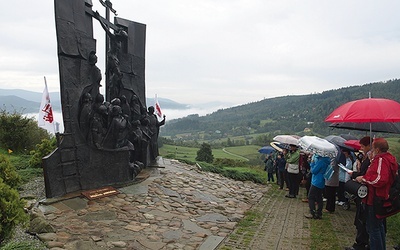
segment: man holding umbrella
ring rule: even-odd
[[[369,249],[368,244],[369,246],[369,237],[366,228],[366,221],[365,206],[361,203],[361,199],[357,197],[355,200],[356,204],[356,213],[354,223],[356,227],[357,232],[356,233],[355,243],[350,247],[344,248],[347,250],[362,250]],[[368,135],[359,140],[361,148],[360,150],[363,152],[364,157],[362,160],[359,172],[353,172],[352,179],[355,179],[356,177],[365,175],[366,172],[370,164],[371,151],[371,147],[370,143],[371,139]]]
[[[373,206],[374,196],[387,198],[389,195],[389,190],[394,180],[394,177],[397,173],[398,169],[398,165],[394,156],[388,152],[389,147],[387,141],[383,138],[375,138],[372,144],[372,158],[371,163],[365,175],[356,177],[356,181],[366,184],[368,188],[368,195],[363,201],[366,207],[366,228],[369,235],[369,242],[370,249],[386,249],[386,235],[384,223],[384,219],[377,218]]]

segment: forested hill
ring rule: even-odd
[[[370,92],[372,98],[385,98],[395,100],[400,102],[400,79],[381,82],[349,87],[333,90],[326,91],[321,93],[297,96],[286,96],[267,99],[252,103],[226,109],[219,110],[211,114],[204,116],[192,115],[182,118],[170,121],[167,123],[162,131],[162,136],[172,136],[185,133],[192,134],[201,133],[210,135],[216,132],[220,135],[229,136],[245,135],[250,133],[267,133],[265,132],[292,134],[299,134],[307,128],[316,133],[326,135],[331,134],[331,128],[323,121],[333,110],[344,103],[358,99],[368,98]]]

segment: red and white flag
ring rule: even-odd
[[[55,132],[54,118],[52,108],[50,101],[50,98],[47,86],[47,82],[45,76],[44,78],[45,84],[45,88],[43,92],[42,99],[39,112],[38,121],[38,126],[41,127],[54,134]]]
[[[158,117],[162,118],[162,113],[160,105],[157,98],[157,95],[155,95],[155,112]]]

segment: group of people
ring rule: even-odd
[[[276,182],[279,186],[280,189],[283,189],[286,184],[286,190],[290,192],[285,196],[288,198],[296,198],[299,193],[299,189],[301,182],[306,183],[303,181],[307,178],[309,171],[310,166],[307,158],[309,155],[304,153],[299,150],[298,146],[291,144],[288,149],[282,149],[282,152],[275,152],[267,155],[264,161],[265,165],[265,170],[268,174],[268,178],[267,183],[274,182],[274,172],[276,177]]]
[[[386,226],[385,219],[380,219],[376,217],[373,205],[374,196],[388,198],[390,188],[398,171],[398,164],[395,157],[388,152],[389,146],[387,141],[383,138],[376,138],[372,140],[368,135],[359,140],[361,148],[357,154],[346,148],[341,148],[336,158],[325,157],[317,154],[302,153],[296,145],[290,145],[289,149],[277,153],[275,157],[267,156],[273,162],[277,177],[278,188],[283,189],[285,183],[289,192],[286,197],[295,199],[298,194],[300,182],[304,182],[307,192],[307,198],[302,201],[308,202],[309,210],[305,217],[311,219],[321,219],[323,212],[334,213],[336,205],[344,205],[349,200],[345,195],[345,184],[349,181],[357,182],[367,186],[368,190],[367,196],[363,199],[355,197],[356,211],[354,223],[357,231],[354,244],[345,248],[349,250],[356,249],[386,249]],[[266,166],[270,164],[266,159]],[[270,172],[267,180],[270,181]],[[271,169],[266,167],[267,172]]]
[[[139,162],[146,165],[149,163],[147,159],[154,162],[158,154],[158,147],[157,142],[160,126],[165,125],[165,115],[162,121],[158,121],[158,119],[154,113],[154,108],[152,105],[146,110],[144,106],[139,104],[138,98],[135,94],[129,100],[123,95],[119,98],[115,98],[109,102],[105,102],[103,95],[97,94],[94,101],[89,93],[84,93],[81,99],[79,117],[79,126],[85,140],[91,145],[98,149],[118,149],[127,147],[131,153],[131,157],[130,162]]]

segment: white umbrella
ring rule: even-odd
[[[290,144],[298,146],[299,144],[299,140],[298,140],[300,137],[293,135],[278,135],[273,138],[274,142],[275,141],[286,144]]]
[[[277,151],[282,152],[283,152],[283,149],[289,149],[289,148],[288,144],[284,144],[277,142],[272,142],[270,143],[271,147],[275,148]]]
[[[304,136],[299,139],[299,145],[303,150],[311,152],[324,157],[328,157],[335,158],[338,152],[335,145],[324,139],[314,136]]]

